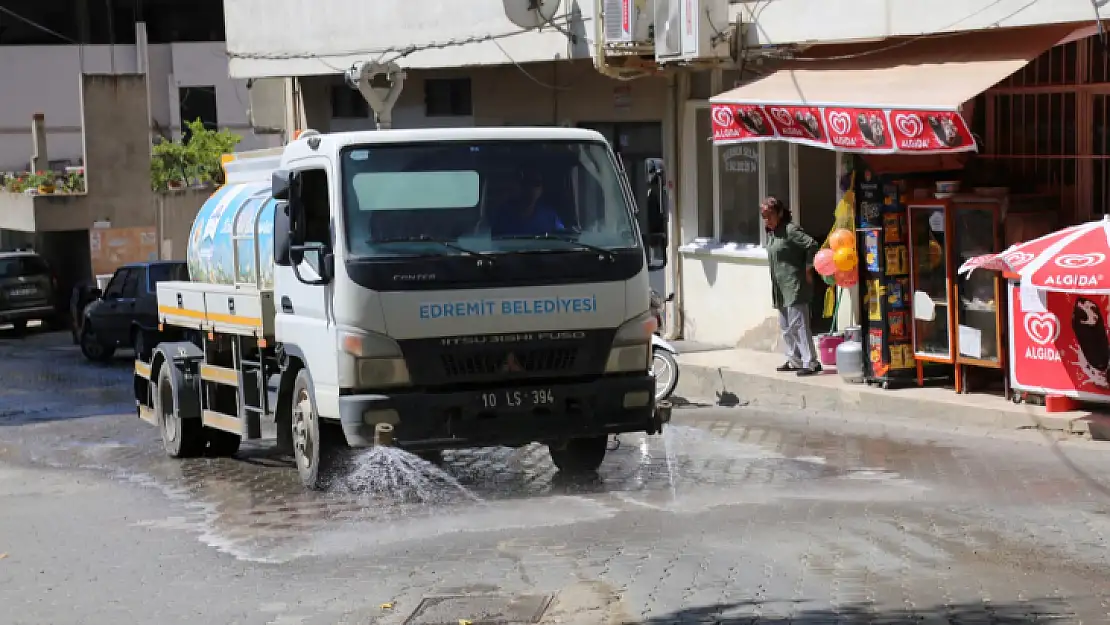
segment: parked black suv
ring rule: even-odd
[[[155,344],[158,322],[156,282],[189,279],[186,263],[182,261],[159,261],[126,265],[118,268],[102,294],[93,289],[94,300],[84,308],[79,331],[80,348],[85,357],[92,361],[101,362],[109,360],[117,348],[133,348],[138,356],[146,357],[149,349]]]
[[[25,329],[29,320],[41,320],[45,325],[55,326],[59,320],[56,296],[57,282],[48,263],[33,251],[18,250],[0,252],[0,323],[11,323],[18,332]]]

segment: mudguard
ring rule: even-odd
[[[155,349],[151,360],[152,364],[151,382],[156,385],[162,368],[169,367],[170,379],[175,403],[174,410],[183,419],[201,419],[200,392],[200,377],[196,369],[203,358],[203,353],[199,347],[190,342],[160,343]],[[157,394],[156,386],[153,393]]]

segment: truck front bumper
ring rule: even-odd
[[[348,444],[353,447],[368,447],[373,444],[375,424],[388,423],[394,426],[394,442],[402,448],[419,451],[490,446],[517,446],[535,442],[549,442],[627,432],[659,433],[670,418],[670,404],[656,406],[654,400],[655,383],[651,376],[610,376],[586,382],[564,383],[533,383],[500,387],[436,393],[414,391],[385,394],[344,395],[340,397],[341,424]]]

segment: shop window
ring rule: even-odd
[[[761,165],[761,146],[756,143],[741,144],[717,147],[719,182],[719,204],[721,215],[721,228],[717,239],[723,242],[756,245],[762,244],[762,237],[759,212]]]
[[[450,79],[428,79],[424,80],[425,104],[425,113],[427,117],[472,116],[473,112],[470,78],[452,78]]]

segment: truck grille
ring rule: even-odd
[[[548,348],[486,351],[467,354],[441,354],[441,361],[445,375],[449,378],[454,378],[503,374],[526,373],[530,374],[559,373],[574,370],[577,359],[579,348]]]

